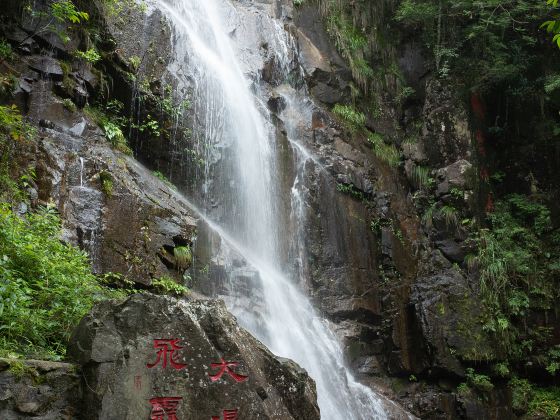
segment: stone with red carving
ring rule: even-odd
[[[183,397],[157,397],[149,400],[152,407],[152,410],[150,416],[150,420],[165,420],[167,415],[167,420],[177,420],[177,411],[178,407]]]
[[[175,352],[183,348],[177,344],[181,339],[154,339],[154,348],[158,349],[156,362],[152,363],[148,363],[147,366],[149,368],[155,368],[160,362],[164,370],[167,366],[168,361],[173,368],[177,370],[183,369],[188,365],[181,363],[177,362],[175,358]]]
[[[210,374],[209,375],[212,382],[216,382],[222,377],[225,372],[234,379],[238,383],[246,381],[248,378],[248,376],[242,375],[235,372],[232,368],[238,366],[239,363],[235,362],[226,361],[222,358],[220,363],[211,363],[211,368],[219,368],[219,372],[214,375]]]

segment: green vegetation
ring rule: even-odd
[[[129,64],[135,74],[139,70],[142,60],[140,57],[136,56],[133,56],[129,58]]]
[[[354,131],[361,129],[363,129],[366,119],[365,115],[354,108],[350,106],[346,105],[336,104],[333,108],[333,113],[341,118],[348,127],[349,128]]]
[[[130,155],[133,154],[124,135],[123,129],[126,125],[126,122],[124,118],[120,116],[120,109],[122,109],[122,104],[118,101],[110,101],[105,107],[104,109],[93,107],[86,107],[84,110],[86,114],[102,127],[108,140],[115,149],[123,153]]]
[[[336,187],[338,191],[343,193],[349,195],[358,200],[364,200],[365,198],[364,193],[356,188],[355,185],[338,183]]]
[[[72,100],[68,98],[64,98],[62,102],[65,109],[66,109],[71,112],[75,112],[77,111],[77,107],[76,106]]]
[[[435,184],[435,179],[431,175],[431,171],[429,168],[421,166],[414,166],[413,170],[412,168],[411,180],[413,184],[416,188],[430,190]]]
[[[495,210],[489,217],[490,229],[480,229],[473,238],[479,254],[468,259],[468,265],[480,271],[480,289],[486,311],[484,329],[495,336],[496,344],[502,355],[503,362],[515,362],[531,358],[554,376],[560,365],[560,351],[555,347],[549,348],[547,344],[550,338],[551,330],[543,327],[531,328],[523,321],[530,310],[543,310],[553,308],[558,296],[558,290],[556,280],[560,271],[560,235],[551,228],[550,210],[538,200],[517,194],[512,194],[497,202]]]
[[[424,0],[403,0],[395,15],[395,19],[419,31],[421,39],[429,50],[433,52],[434,67],[442,78],[454,73],[472,90],[483,91],[502,86],[507,89],[506,94],[529,95],[533,87],[526,76],[535,63],[533,56],[535,47],[537,43],[536,22],[542,22],[547,12],[545,2],[533,0],[513,0],[506,3],[496,0],[482,2],[474,0],[442,0],[436,3]]]
[[[560,414],[560,388],[556,387],[543,388],[535,386],[525,379],[513,378],[509,383],[512,393],[512,405],[515,411],[520,414],[526,414],[535,418],[551,419],[557,419]]]
[[[25,178],[31,176],[24,168],[20,168],[14,160],[14,153],[17,148],[23,147],[34,138],[35,132],[35,128],[26,123],[23,118],[16,105],[9,107],[0,105],[0,199],[5,202],[9,202],[15,199],[23,199],[18,183],[25,182]]]
[[[560,49],[560,22],[559,18],[557,14],[555,14],[554,19],[546,21],[542,23],[541,28],[544,28],[549,33],[553,35],[552,42],[557,44]],[[558,8],[558,0],[546,0],[546,4],[554,8]]]
[[[51,14],[54,18],[60,22],[62,22],[78,24],[83,22],[89,20],[89,15],[85,12],[77,10],[76,6],[69,0],[56,0],[50,4]]]
[[[162,172],[158,171],[153,171],[152,174],[157,178],[162,181],[169,187],[174,189],[176,188],[175,186]]]
[[[138,126],[138,130],[142,133],[146,132],[155,137],[159,137],[161,136],[161,132],[159,124],[156,120],[153,119],[151,115],[148,115],[146,120],[143,124]]]
[[[8,60],[12,59],[13,55],[12,47],[11,46],[5,39],[1,38],[0,39],[0,60]]]
[[[24,11],[31,20],[36,23],[32,36],[46,32],[51,31],[58,35],[64,43],[68,43],[71,39],[69,33],[74,30],[74,25],[79,25],[88,21],[89,17],[88,13],[78,10],[75,5],[71,0],[56,0],[50,3],[49,8],[47,12],[39,11],[35,8],[35,5],[29,2],[24,6]],[[62,24],[62,29],[59,28]]]
[[[192,262],[192,253],[191,249],[188,245],[186,246],[179,246],[174,248],[174,255],[177,269],[184,270],[189,267]]]
[[[494,386],[491,381],[489,376],[482,374],[477,373],[471,368],[466,368],[466,377],[467,381],[462,383],[458,385],[457,389],[457,393],[461,396],[466,397],[470,397],[476,394],[486,399],[488,393],[494,389]]]
[[[0,354],[4,356],[11,355],[21,355],[37,357],[59,358],[64,356],[67,342],[73,329],[79,321],[91,308],[94,302],[119,295],[100,286],[90,268],[86,254],[74,247],[60,242],[60,221],[53,207],[40,208],[38,212],[21,217],[13,213],[6,204],[0,207],[0,292],[0,329],[2,333],[0,340]]]
[[[157,278],[152,281],[152,286],[155,292],[159,294],[164,294],[178,296],[186,296],[189,292],[188,288],[178,283],[174,280],[166,276],[162,276],[164,277]]]
[[[101,60],[101,56],[95,48],[91,48],[86,51],[75,51],[74,54],[76,57],[84,60],[92,64],[94,64],[100,61]]]
[[[107,198],[111,198],[113,195],[113,187],[114,189],[113,177],[110,172],[105,171],[101,171],[99,174],[99,178],[101,183],[101,187]]]
[[[367,91],[369,79],[374,76],[374,72],[366,60],[365,51],[368,46],[368,39],[366,33],[361,29],[355,26],[351,18],[345,11],[346,8],[343,2],[327,2],[323,7],[328,10],[325,14],[327,27],[328,32],[334,40],[338,49],[349,64],[354,78],[363,89]]]
[[[0,74],[0,97],[4,97],[11,96],[13,92],[14,92],[18,85],[18,79],[12,74]]]
[[[399,164],[401,159],[401,155],[398,149],[394,145],[385,143],[384,139],[380,134],[376,133],[370,133],[368,136],[368,140],[372,146],[374,154],[381,160],[385,162],[390,166],[395,167]]]
[[[29,140],[33,136],[35,132],[34,128],[25,122],[16,105],[12,105],[11,107],[5,106],[0,106],[0,134],[11,138],[12,140],[21,141]]]

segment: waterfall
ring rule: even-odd
[[[326,321],[319,316],[304,293],[305,257],[302,238],[305,221],[305,188],[302,180],[306,165],[313,164],[313,159],[297,142],[297,128],[286,123],[295,169],[291,194],[282,194],[280,183],[282,176],[275,127],[264,104],[266,96],[258,80],[263,63],[258,50],[264,47],[275,55],[277,68],[287,73],[294,49],[290,47],[290,40],[280,24],[265,14],[249,9],[250,5],[234,4],[227,0],[154,0],[156,5],[174,25],[174,60],[169,70],[191,92],[195,118],[193,133],[196,145],[206,156],[206,170],[200,193],[193,200],[216,233],[245,258],[246,262],[255,272],[259,290],[249,290],[245,297],[253,310],[232,300],[227,302],[230,309],[244,326],[278,355],[292,359],[301,365],[316,382],[322,418],[332,420],[367,419],[383,419],[388,417],[381,398],[355,380],[345,365],[341,346]],[[290,120],[290,111],[302,114],[289,102],[284,114]],[[292,259],[297,268],[288,274],[287,259]],[[268,37],[261,45],[247,40]]]
[[[79,158],[80,164],[80,187],[83,187],[83,180],[84,162],[84,158],[82,157]]]

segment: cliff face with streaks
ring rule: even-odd
[[[500,419],[551,414],[538,403],[545,397],[555,402],[559,325],[554,305],[558,273],[556,141],[555,90],[551,73],[555,59],[537,60],[548,48],[528,23],[525,36],[535,38],[534,51],[512,35],[524,65],[504,59],[512,73],[507,77],[479,57],[476,42],[460,38],[475,27],[444,2],[432,21],[411,14],[406,2],[302,2],[276,1],[236,2],[233,8],[244,19],[228,22],[227,32],[239,57],[274,139],[273,146],[279,244],[277,259],[335,333],[349,371],[360,381],[421,418]],[[14,82],[1,104],[15,105],[37,130],[36,141],[18,149],[14,156],[21,170],[11,174],[16,179],[29,169],[36,175],[25,187],[26,197],[13,204],[24,214],[53,201],[62,219],[63,239],[87,251],[95,274],[106,276],[112,287],[156,290],[162,277],[188,287],[195,295],[223,299],[245,327],[257,330],[266,322],[266,290],[259,267],[236,242],[214,226],[231,222],[241,210],[241,199],[221,194],[233,185],[229,156],[236,151],[229,141],[207,146],[201,133],[208,122],[207,103],[199,102],[197,67],[177,70],[179,30],[163,11],[127,3],[117,7],[107,2],[74,2],[91,16],[87,28],[73,30],[70,42],[60,42],[60,26],[37,32],[37,18],[28,17],[14,0],[2,12],[1,34],[13,48],[13,56],[0,62],[0,71]],[[115,309],[100,305],[79,327],[71,346],[88,384],[96,383],[95,393],[81,390],[91,413],[103,417],[104,410],[120,410],[137,397],[112,386],[134,381],[132,372],[125,371],[120,360],[158,329],[136,331],[133,340],[120,327],[131,304],[140,319],[150,305],[160,305],[162,312],[195,308],[200,338],[220,355],[226,351],[250,364],[255,381],[246,391],[242,411],[249,418],[319,418],[313,381],[293,363],[275,358],[258,342],[238,328],[222,305],[197,301],[184,304],[162,298],[133,297]],[[33,398],[23,401],[11,395],[0,408],[10,415],[51,415]],[[108,355],[99,321],[119,337],[119,355]],[[218,324],[228,333],[241,331],[226,343],[211,337]],[[92,62],[76,56],[76,51],[89,51],[93,45],[100,57]],[[469,59],[485,72],[482,78],[463,66]],[[205,414],[209,408],[196,405],[206,397],[194,397],[188,404]],[[471,11],[472,19],[488,18],[485,8]],[[285,38],[289,51],[278,54],[276,42]],[[439,26],[444,36],[435,45],[430,37]],[[396,418],[406,415],[396,406],[385,411]],[[507,10],[514,21],[520,3]],[[249,350],[238,346],[240,340],[252,342]],[[37,9],[47,10],[49,2],[39,2]],[[291,383],[277,384],[279,374]],[[19,386],[30,386],[28,374]]]

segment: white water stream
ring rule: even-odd
[[[318,315],[300,288],[303,279],[290,280],[281,266],[280,249],[287,240],[296,248],[295,259],[300,259],[296,276],[304,276],[301,234],[305,223],[305,205],[301,179],[302,168],[311,157],[301,148],[294,147],[296,175],[290,197],[280,197],[280,178],[275,133],[258,86],[257,74],[250,74],[255,54],[243,55],[239,49],[240,40],[251,37],[251,31],[243,32],[248,26],[238,6],[227,0],[154,0],[157,6],[172,22],[175,30],[173,74],[192,90],[192,100],[196,117],[194,136],[197,141],[219,158],[222,173],[221,181],[207,180],[204,193],[218,192],[223,213],[212,217],[211,227],[226,241],[245,257],[248,263],[257,271],[264,300],[253,304],[264,308],[256,320],[254,313],[231,307],[240,322],[277,355],[292,359],[304,367],[317,384],[318,398],[322,418],[328,420],[387,419],[381,399],[368,388],[355,381],[345,364],[341,346],[325,320]],[[260,16],[262,26],[270,31],[268,48],[274,50],[279,62],[289,62],[290,40],[280,24],[267,16]],[[296,227],[295,239],[280,226],[282,200],[290,200],[289,218]],[[290,142],[297,142],[296,131],[286,124]],[[206,203],[196,203],[208,215]],[[291,107],[283,113],[289,119]]]

